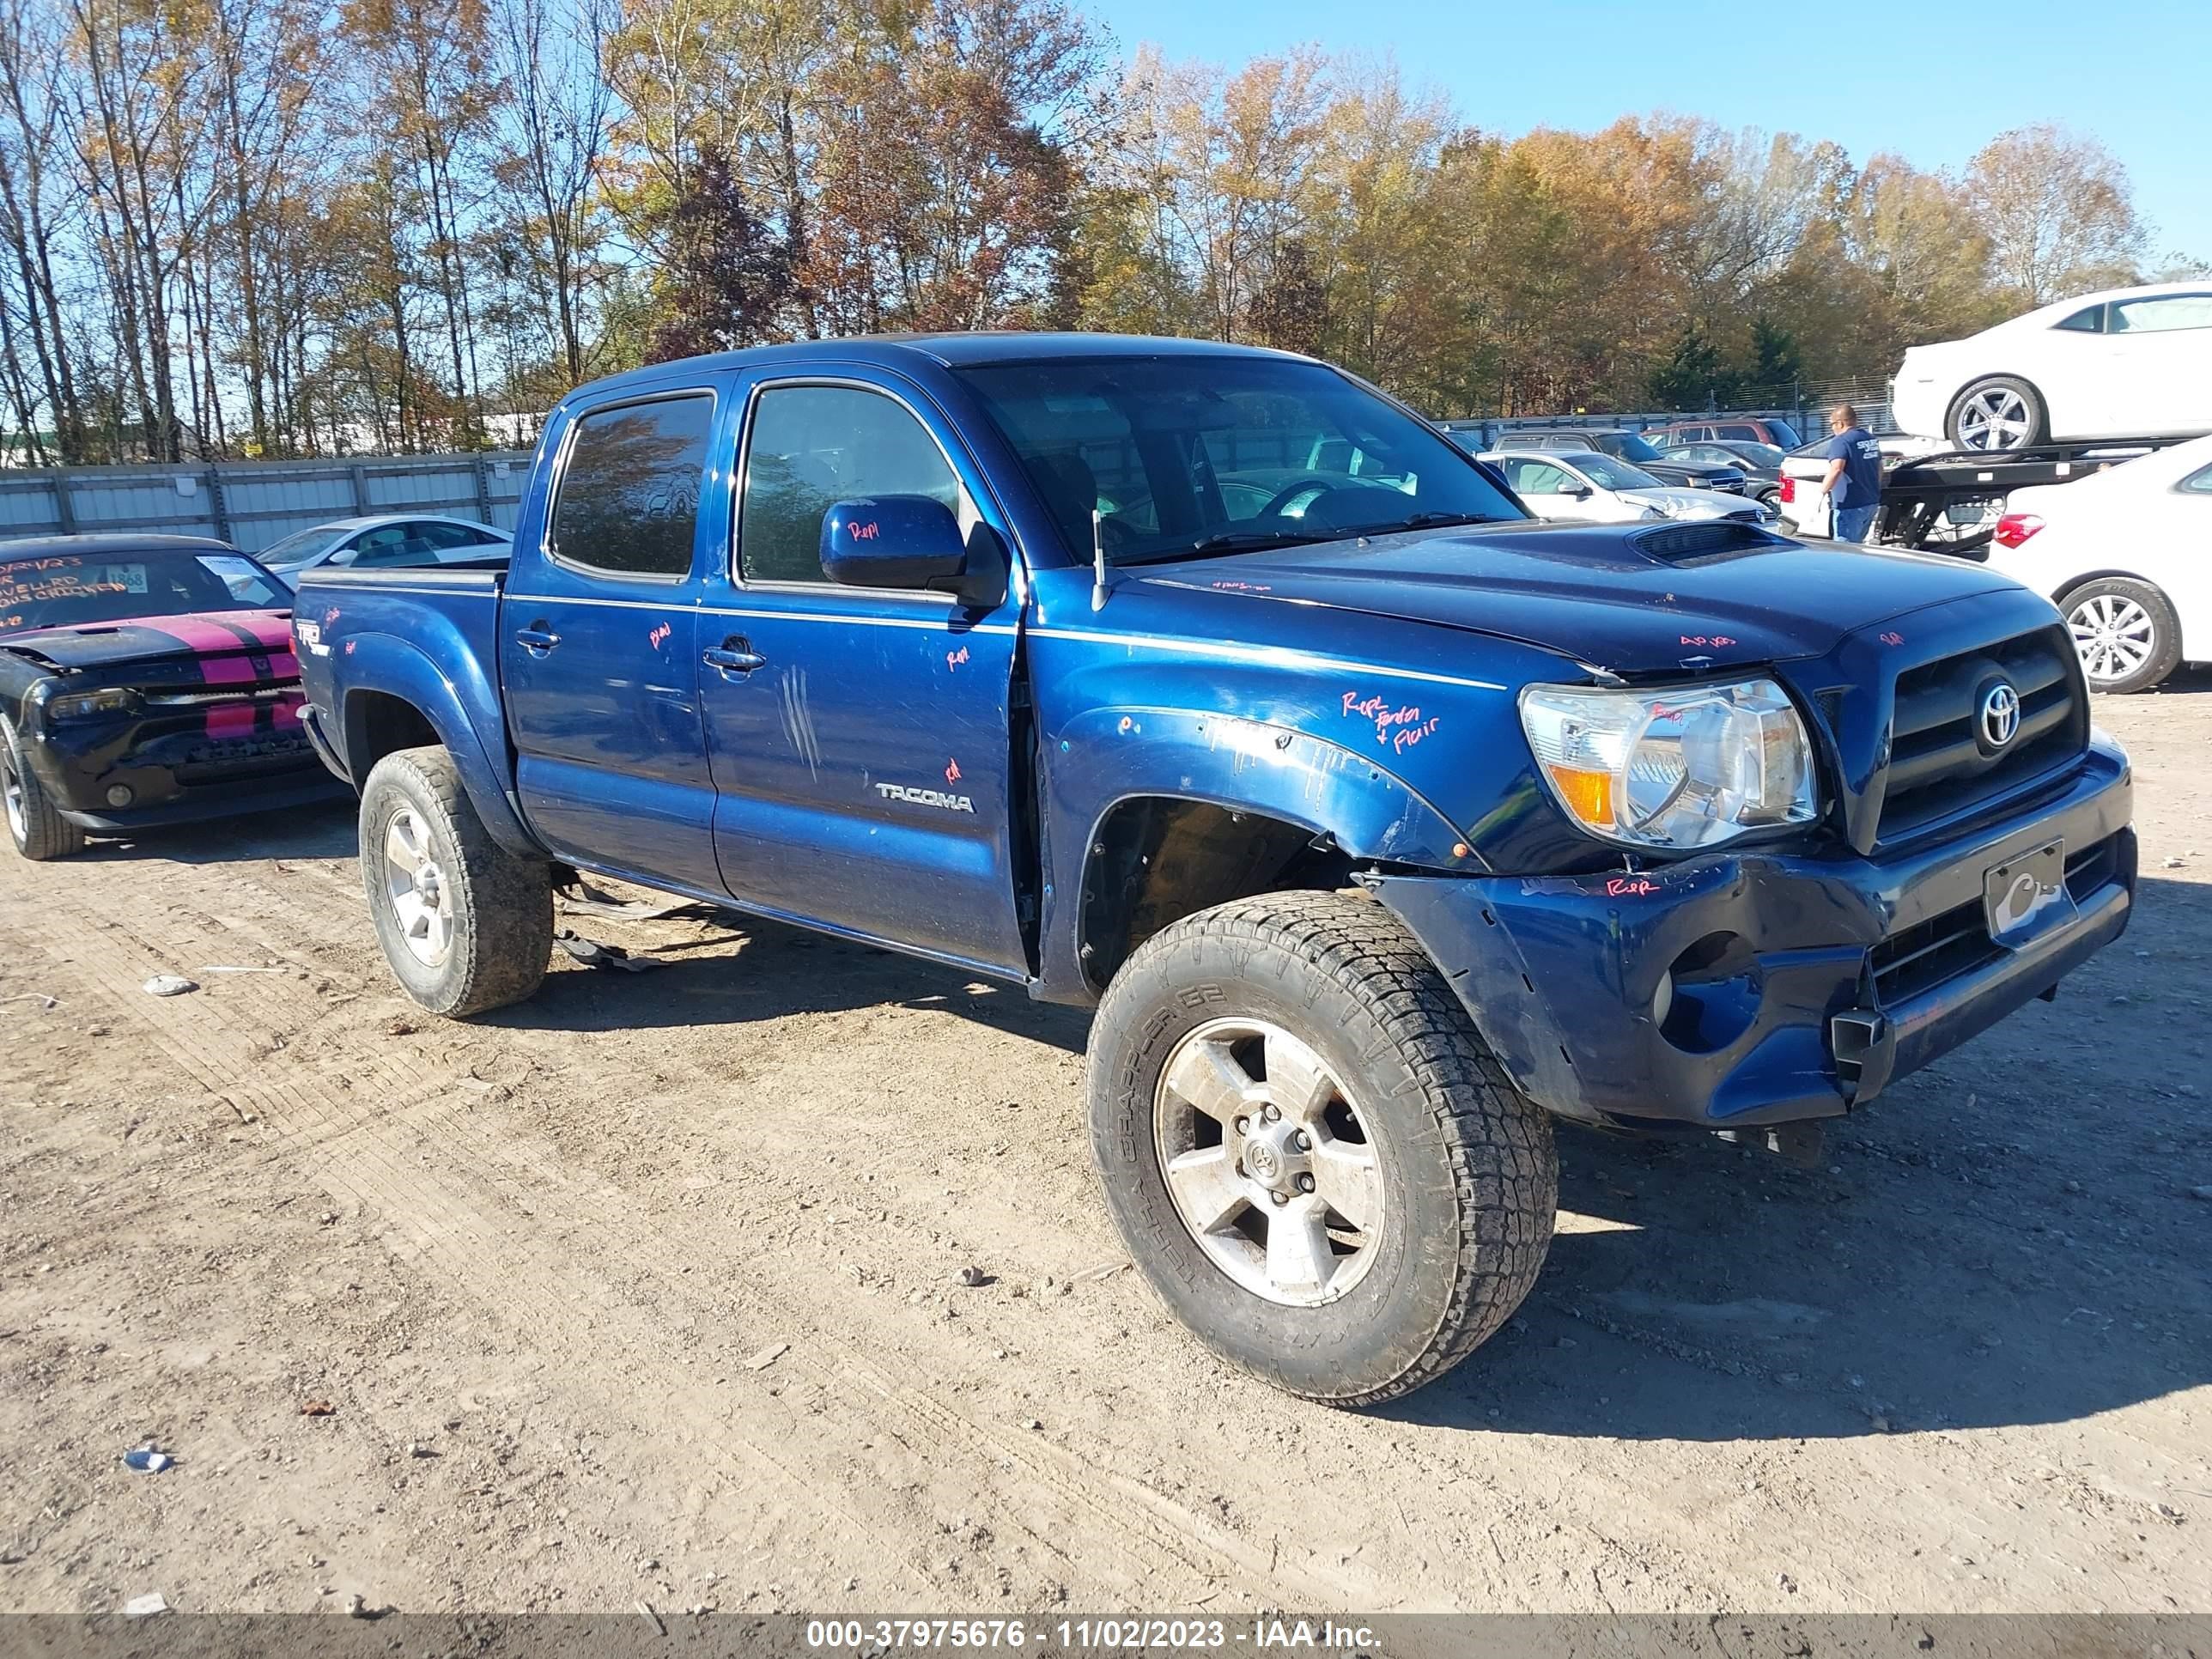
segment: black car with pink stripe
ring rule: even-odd
[[[341,787],[319,763],[301,728],[300,675],[290,635],[289,592],[262,567],[224,541],[180,536],[110,533],[0,541],[0,775],[10,837],[24,857],[46,860],[81,850],[88,835],[125,835],[157,825],[264,811],[333,796]]]

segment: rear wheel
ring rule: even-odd
[[[1954,403],[1948,416],[1948,428],[1950,440],[1959,449],[1987,452],[2017,449],[2045,441],[2048,434],[2047,416],[2039,395],[2027,382],[2009,377],[1991,377],[1971,385]]]
[[[1376,902],[1334,894],[1291,891],[1239,900],[1182,920],[1147,940],[1111,982],[1091,1032],[1089,1084],[1091,1133],[1109,1209],[1133,1258],[1163,1299],[1218,1355],[1295,1395],[1344,1407],[1376,1403],[1405,1395],[1450,1369],[1500,1327],[1529,1291],[1549,1247],[1558,1173],[1548,1118],[1504,1077],[1449,987],[1401,923]]]
[[[433,1012],[459,1018],[524,1000],[538,988],[547,969],[553,935],[550,866],[510,853],[491,838],[465,793],[450,755],[438,745],[396,751],[376,763],[362,787],[360,813],[360,866],[369,907],[388,963],[410,996]]]
[[[2085,584],[2067,593],[2059,603],[2092,690],[2123,694],[2148,690],[2167,678],[2182,659],[2179,619],[2167,597],[2149,584],[2127,579],[2103,578]]]
[[[4,790],[5,811],[10,838],[20,854],[29,860],[47,861],[81,853],[87,842],[83,830],[61,816],[53,806],[27,757],[14,723],[0,719],[0,790]]]

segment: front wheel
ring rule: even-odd
[[[5,811],[10,838],[20,855],[33,861],[49,861],[82,852],[87,842],[83,830],[61,816],[53,805],[22,746],[14,723],[0,719],[0,789],[4,791]]]
[[[2182,659],[2179,619],[2166,595],[2147,582],[2106,577],[2086,583],[2067,593],[2059,603],[2091,690],[2120,695],[2143,691],[2154,688],[2169,676]]]
[[[491,837],[465,793],[451,757],[441,746],[398,750],[377,762],[362,787],[360,812],[360,865],[368,901],[387,962],[410,997],[434,1013],[459,1018],[521,1000],[535,992],[547,971],[553,933],[550,866],[509,853]]]
[[[1504,1323],[1532,1288],[1551,1240],[1559,1175],[1548,1118],[1505,1079],[1446,981],[1400,921],[1375,902],[1341,895],[1291,891],[1238,900],[1182,920],[1146,941],[1111,982],[1091,1031],[1088,1086],[1092,1139],[1109,1210],[1134,1260],[1170,1307],[1219,1356],[1293,1394],[1340,1407],[1374,1404],[1411,1392],[1456,1364]]]

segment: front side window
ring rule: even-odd
[[[409,550],[410,526],[397,524],[383,526],[360,534],[352,544],[354,557],[350,562],[360,568],[392,567],[410,562]]]
[[[2212,495],[2212,465],[2209,465],[2185,477],[2180,487],[2185,490]]]
[[[1578,488],[1578,481],[1559,467],[1548,462],[1523,458],[1510,458],[1503,465],[1509,482],[1516,493],[1525,497],[1563,493]]]
[[[747,581],[822,582],[829,580],[820,562],[820,526],[827,511],[840,501],[890,495],[926,495],[958,513],[962,498],[957,477],[929,432],[905,406],[884,393],[847,386],[800,385],[768,387],[757,399],[745,455],[745,476],[738,532],[739,565]]]
[[[2212,327],[2212,294],[2169,296],[2112,302],[2110,310],[2109,331],[2113,333],[2159,332]]]
[[[2069,315],[2055,325],[2059,330],[2094,333],[2104,331],[2105,307],[2100,304],[2085,308]]]
[[[694,394],[592,411],[576,422],[553,510],[548,541],[553,556],[562,562],[621,576],[650,579],[679,578],[690,571],[714,404],[711,395]]]
[[[1332,539],[1403,528],[1525,517],[1456,444],[1352,380],[1319,364],[1267,357],[1125,356],[978,366],[957,370],[1018,456],[1072,556],[1087,563],[1092,554],[1093,513],[1108,559],[1121,565]]]

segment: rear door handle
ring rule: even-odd
[[[561,635],[548,630],[543,622],[517,631],[514,637],[524,648],[535,655],[544,655],[559,644]]]
[[[744,675],[764,665],[767,660],[764,656],[751,650],[748,641],[742,636],[732,636],[719,647],[708,648],[702,653],[702,661],[720,672],[726,678]]]

